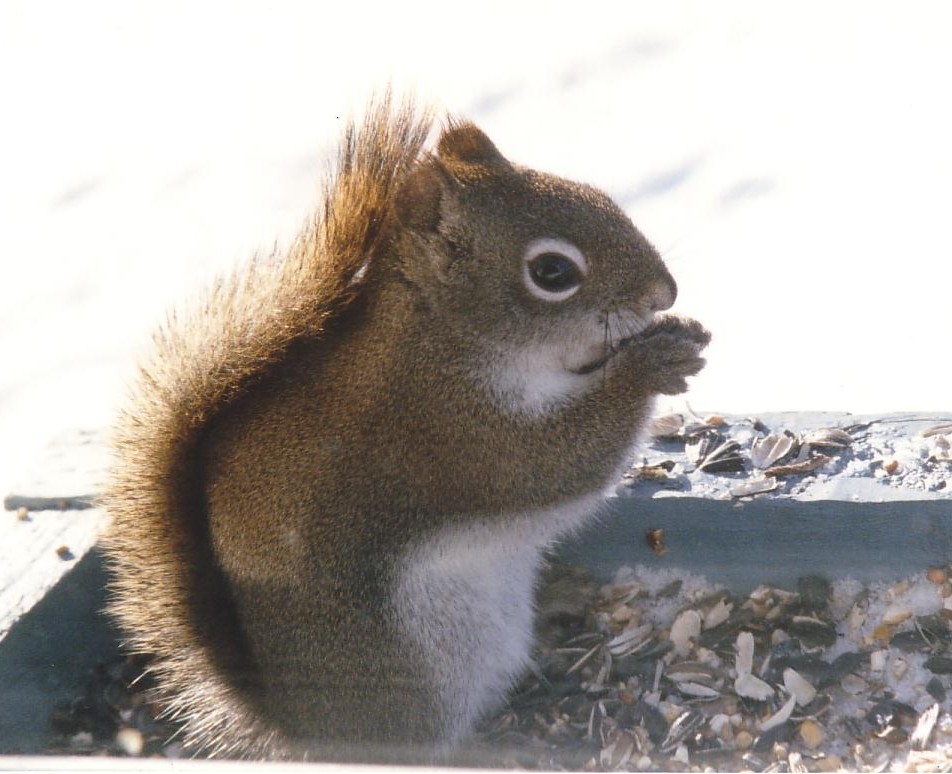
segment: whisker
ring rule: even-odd
[[[626,338],[627,331],[623,315],[620,310],[616,308],[614,312],[613,320],[614,326],[614,339],[622,341]],[[612,345],[612,352],[616,351],[614,344]]]

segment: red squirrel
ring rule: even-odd
[[[513,164],[473,123],[447,119],[432,152],[424,150],[434,120],[409,104],[394,106],[388,97],[372,105],[362,124],[348,127],[319,212],[283,258],[259,259],[215,285],[198,306],[164,325],[115,429],[115,460],[103,502],[114,520],[108,540],[114,613],[133,649],[153,654],[158,690],[171,715],[183,720],[186,746],[221,756],[355,760],[420,760],[451,748],[498,704],[528,663],[532,643],[534,586],[545,549],[590,519],[606,489],[624,471],[658,393],[677,394],[701,367],[709,334],[695,321],[659,314],[675,301],[676,285],[655,249],[606,195],[593,188]]]

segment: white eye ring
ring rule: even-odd
[[[529,292],[537,298],[551,302],[559,302],[567,299],[577,292],[588,270],[587,259],[575,245],[565,240],[556,238],[541,238],[531,241],[526,250],[523,263],[523,281]],[[549,267],[539,265],[538,259],[544,256],[552,258]],[[551,268],[554,272],[544,273],[544,268]],[[559,263],[558,258],[564,259]]]

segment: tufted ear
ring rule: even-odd
[[[450,121],[442,133],[437,145],[438,156],[452,168],[459,165],[492,169],[509,168],[510,164],[498,150],[489,137],[474,124],[467,121],[462,122]]]
[[[450,182],[446,173],[433,158],[419,164],[404,181],[394,201],[395,214],[402,226],[418,234],[430,233],[437,231],[441,218],[441,205]]]
[[[472,123],[450,120],[439,138],[435,154],[423,160],[412,170],[403,183],[394,203],[396,215],[402,225],[418,234],[438,232],[442,218],[457,206],[459,191],[468,185],[512,169],[510,164],[497,149],[488,136]]]

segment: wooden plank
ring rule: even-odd
[[[23,506],[31,511],[54,510],[78,510],[92,507],[108,465],[108,455],[102,432],[90,430],[71,430],[56,436],[48,445],[41,456],[30,469],[27,478],[17,483],[4,499],[4,509],[15,511]]]
[[[0,514],[0,641],[21,616],[36,604],[95,544],[106,522],[105,514],[92,506],[107,464],[107,456],[101,434],[89,431],[72,431],[56,437],[30,470],[30,476],[16,485],[4,500],[5,512]]]
[[[771,431],[802,433],[823,428],[850,428],[855,440],[843,453],[828,451],[832,462],[807,475],[785,477],[775,490],[750,497],[734,497],[731,493],[739,484],[764,477],[746,458],[744,470],[723,474],[704,474],[687,457],[683,441],[656,440],[645,445],[644,464],[655,471],[662,462],[674,467],[654,480],[637,478],[617,487],[618,497],[609,500],[599,521],[559,549],[559,558],[588,565],[606,580],[622,565],[642,564],[657,568],[682,569],[744,594],[762,582],[792,588],[799,576],[816,572],[832,579],[850,577],[863,581],[898,579],[952,561],[952,461],[929,461],[933,448],[944,448],[930,428],[952,421],[952,414],[904,414],[886,417],[825,413],[764,414],[757,419]],[[727,417],[723,437],[740,440],[740,455],[748,454],[753,438],[762,434],[747,417]],[[645,539],[648,530],[662,529],[665,552],[658,556]],[[890,459],[897,462],[892,475],[883,470]]]

